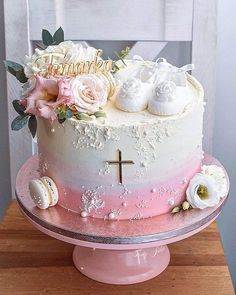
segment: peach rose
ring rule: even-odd
[[[80,112],[94,112],[98,111],[100,107],[105,105],[107,101],[108,93],[108,89],[104,81],[100,79],[96,76],[92,74],[84,74],[77,77],[71,80],[70,87],[72,96],[73,96],[76,109]]]

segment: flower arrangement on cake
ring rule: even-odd
[[[179,68],[172,65],[163,58],[158,58],[155,62],[146,60],[136,55],[131,58],[128,46],[118,54],[116,60],[102,59],[102,50],[64,40],[64,31],[60,28],[52,35],[46,30],[42,31],[43,48],[36,48],[33,56],[26,56],[23,65],[10,61],[5,61],[6,69],[22,83],[20,99],[12,102],[18,115],[11,124],[12,130],[19,130],[27,124],[33,137],[38,136],[40,179],[32,180],[28,186],[33,200],[39,208],[46,209],[57,204],[69,210],[79,213],[82,218],[91,217],[110,219],[127,219],[134,220],[158,215],[170,212],[175,213],[193,208],[203,209],[217,205],[228,192],[227,176],[221,167],[214,165],[202,165],[203,154],[202,147],[202,121],[204,108],[203,91],[199,82],[186,72],[194,69],[193,65],[189,64]],[[118,159],[113,158],[117,153]]]

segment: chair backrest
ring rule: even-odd
[[[91,1],[77,0],[13,0],[4,0],[6,58],[22,63],[25,54],[31,54],[36,41],[41,40],[41,29],[45,28],[52,32],[60,26],[64,28],[66,39],[93,41],[91,40],[108,41],[132,41],[133,46],[130,55],[139,54],[146,58],[154,59],[170,41],[186,41],[191,42],[191,62],[195,64],[196,69],[193,74],[198,78],[205,88],[205,97],[208,102],[205,115],[204,138],[204,146],[207,151],[211,150],[213,126],[213,110],[215,91],[215,66],[216,44],[216,0],[138,0],[95,0]],[[16,173],[24,161],[32,155],[33,146],[29,132],[25,130],[14,134],[10,133],[10,150],[12,183],[14,187]],[[8,74],[7,82],[9,106],[9,122],[15,115],[10,102],[19,96],[19,83]]]

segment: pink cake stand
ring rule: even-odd
[[[48,235],[60,240],[76,245],[73,252],[73,260],[76,267],[79,271],[88,277],[101,282],[112,284],[132,284],[148,280],[160,274],[169,265],[170,255],[167,245],[174,242],[184,239],[197,233],[206,227],[218,217],[227,199],[226,195],[216,207],[201,210],[194,209],[176,214],[167,214],[145,219],[132,221],[128,220],[116,221],[110,221],[101,219],[85,218],[81,218],[79,214],[74,213],[59,206],[52,207],[46,210],[41,210],[36,207],[31,199],[28,188],[28,184],[31,179],[39,178],[38,165],[38,157],[34,156],[27,161],[22,167],[17,175],[16,186],[16,192],[17,200],[22,211],[31,223],[38,229]],[[217,160],[210,156],[205,156],[204,163],[221,165]]]

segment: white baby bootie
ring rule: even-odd
[[[182,111],[183,110],[183,106],[177,98],[176,95],[176,84],[170,81],[165,81],[161,83],[155,88],[153,97],[150,100],[148,104],[148,111],[153,114],[156,115],[167,116],[176,114]]]
[[[124,111],[129,112],[137,112],[142,111],[146,109],[148,104],[148,100],[151,94],[152,89],[148,83],[143,83],[140,79],[136,78],[131,78],[129,79],[123,83],[120,89],[117,94],[115,103],[118,108]]]

